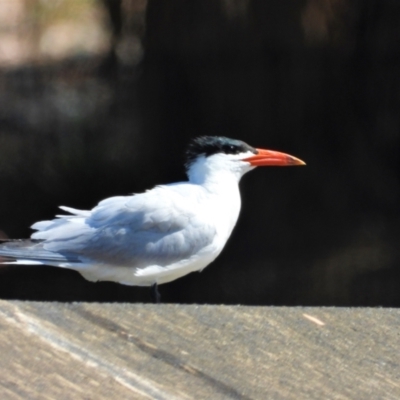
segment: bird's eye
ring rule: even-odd
[[[236,149],[234,145],[225,145],[224,148],[225,151],[229,153],[233,152],[231,153],[235,152]]]

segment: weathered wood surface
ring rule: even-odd
[[[275,399],[400,399],[400,310],[384,309],[290,308],[263,307],[119,304],[78,303],[73,304],[0,301],[0,399]]]

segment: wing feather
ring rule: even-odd
[[[212,243],[215,233],[214,223],[207,221],[206,210],[200,208],[198,203],[188,203],[186,194],[187,190],[203,190],[197,186],[189,187],[169,186],[160,186],[144,193],[131,196],[114,197],[101,201],[91,212],[62,207],[63,210],[73,214],[60,217],[51,221],[42,221],[31,226],[38,231],[32,235],[32,239],[42,240],[43,250],[56,253],[66,254],[86,261],[91,260],[96,262],[122,266],[134,266],[140,269],[152,265],[166,266],[191,257]],[[195,199],[202,195],[199,193],[190,197]]]

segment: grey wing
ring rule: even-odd
[[[195,204],[188,205],[187,198],[180,193],[167,187],[159,187],[142,194],[126,197],[115,197],[103,201],[90,212],[63,208],[75,214],[70,216],[60,216],[57,220],[40,222],[32,226],[39,231],[31,235],[33,239],[43,240],[42,245],[45,250],[73,257],[78,257],[83,261],[87,260],[107,264],[123,266],[134,266],[141,268],[151,265],[166,266],[184,259],[188,259],[212,243],[215,233],[214,225],[205,222]]]

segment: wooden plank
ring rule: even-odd
[[[130,387],[119,381],[96,365],[81,357],[77,352],[69,351],[56,343],[52,343],[50,337],[41,336],[41,332],[24,323],[20,323],[25,319],[19,320],[6,317],[2,313],[0,320],[0,399],[17,399],[22,400],[35,399],[112,399],[117,392],[119,399],[148,399],[149,397],[135,388]]]
[[[197,399],[209,398],[216,399],[350,399],[396,399],[400,398],[400,375],[399,344],[400,310],[386,309],[293,308],[221,306],[118,304],[79,303],[73,304],[0,301],[1,398],[19,399],[26,398],[86,398],[91,399],[114,398]]]

